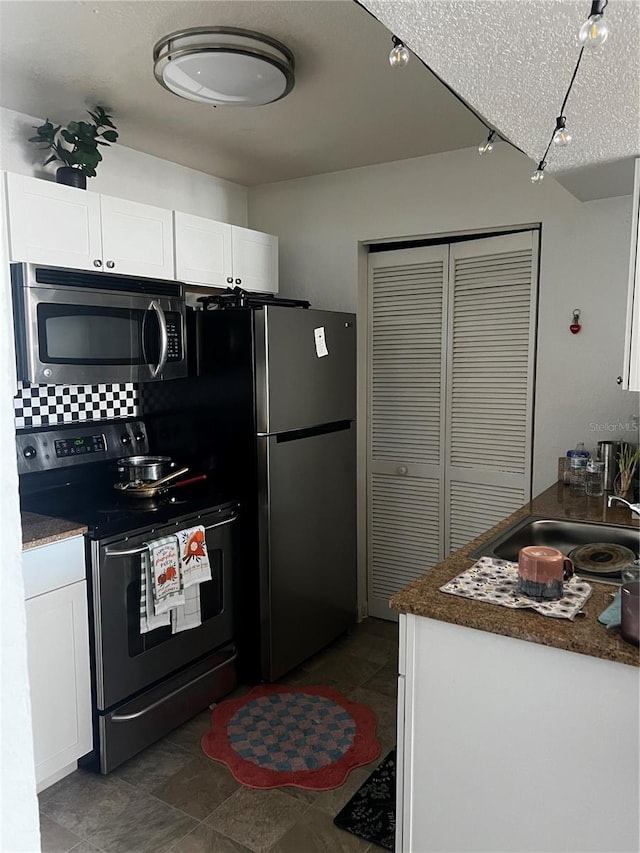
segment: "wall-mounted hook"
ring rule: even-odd
[[[579,321],[580,315],[580,309],[573,309],[573,317],[571,325],[569,327],[570,332],[573,334],[578,334],[581,330],[581,325]]]

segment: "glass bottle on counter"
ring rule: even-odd
[[[589,455],[586,450],[583,442],[578,442],[574,450],[567,452],[570,457],[570,489],[575,492],[585,493],[586,468]]]
[[[604,492],[604,478],[603,474],[604,468],[604,463],[591,457],[587,462],[585,474],[585,490],[587,495],[594,496],[601,496]]]

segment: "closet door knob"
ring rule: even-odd
[[[240,285],[242,280],[240,278],[236,278],[235,281],[236,284],[239,285]]]
[[[107,268],[112,269],[115,267],[115,262],[111,260],[108,260],[106,264]]]
[[[233,282],[233,277],[230,276],[226,278],[227,283],[232,284]]]
[[[397,473],[400,475],[406,475],[408,474],[408,470],[407,466],[402,465],[397,467]]]
[[[102,266],[102,261],[99,259],[94,259],[93,264],[94,266],[99,268],[100,267]]]

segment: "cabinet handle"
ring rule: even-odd
[[[227,277],[227,283],[232,284],[233,282],[233,277]]]
[[[239,285],[241,284],[242,280],[240,278],[236,278],[235,281],[236,284]]]
[[[102,261],[99,259],[94,259],[93,264],[96,267],[101,267],[102,265]]]
[[[115,262],[111,260],[110,260],[106,262],[106,264],[107,268],[112,269],[115,267]]]
[[[404,475],[408,474],[408,470],[407,466],[402,465],[397,467],[397,473],[400,475]]]

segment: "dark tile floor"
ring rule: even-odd
[[[381,850],[335,827],[332,819],[396,742],[397,624],[368,618],[282,681],[288,684],[312,684],[333,686],[351,699],[370,706],[377,714],[381,756],[369,765],[353,770],[342,787],[319,793],[290,787],[263,791],[242,787],[224,766],[204,757],[199,740],[209,728],[211,712],[205,711],[106,777],[80,769],[40,794],[42,853],[201,853],[363,853]]]

